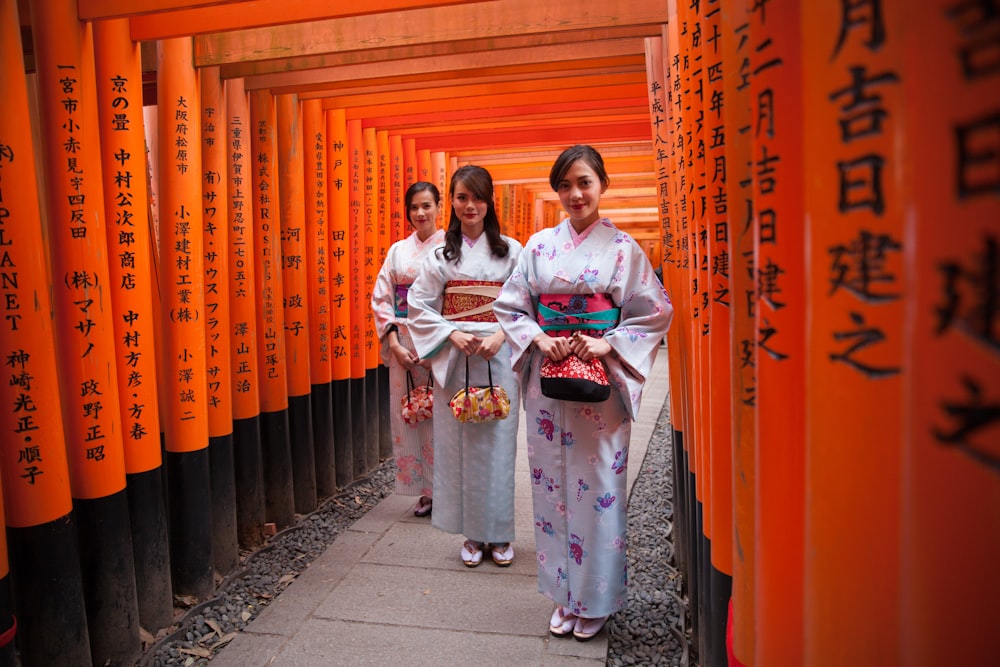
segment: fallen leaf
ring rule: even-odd
[[[206,624],[211,627],[214,632],[221,637],[223,633],[221,627],[218,622],[213,619],[205,619]]]

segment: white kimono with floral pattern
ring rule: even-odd
[[[520,242],[505,236],[510,248],[507,258],[496,258],[491,254],[486,235],[482,234],[471,247],[463,239],[461,260],[457,263],[444,261],[438,248],[430,253],[408,295],[411,332],[418,354],[431,359],[435,383],[434,404],[434,432],[435,452],[433,525],[446,532],[460,534],[474,541],[501,543],[514,541],[514,470],[518,421],[518,384],[510,362],[510,348],[505,342],[490,362],[493,384],[504,387],[511,401],[511,410],[507,419],[485,423],[459,423],[452,414],[447,403],[457,391],[465,386],[465,356],[448,339],[455,328],[483,338],[495,332],[499,326],[496,322],[450,321],[441,315],[445,285],[450,281],[504,281],[511,274],[521,250]],[[487,362],[481,356],[470,357],[470,385],[487,385]]]
[[[406,391],[406,372],[390,352],[386,332],[391,325],[396,325],[399,343],[410,350],[415,351],[409,331],[407,318],[396,316],[396,285],[410,284],[414,281],[428,252],[443,241],[444,231],[438,230],[422,243],[415,232],[390,247],[376,280],[372,294],[372,306],[377,334],[381,343],[381,358],[389,370],[390,405],[389,410],[394,463],[396,467],[395,492],[405,496],[432,496],[434,454],[432,421],[428,420],[414,425],[406,424],[401,417],[400,402]],[[428,371],[418,367],[411,372],[417,387],[428,382]]]
[[[513,351],[512,365],[521,374],[527,430],[527,448],[532,475],[532,494],[540,592],[578,615],[593,618],[609,615],[626,604],[626,471],[631,424],[637,415],[643,386],[672,317],[672,307],[645,254],[634,240],[606,219],[600,219],[576,245],[567,221],[534,234],[529,240],[514,271],[493,307]],[[539,373],[542,356],[532,342],[541,331],[535,315],[540,294],[595,294],[608,293],[620,311],[618,324],[603,334],[613,351],[604,358],[613,392],[607,401],[594,403],[554,400],[541,395]]]

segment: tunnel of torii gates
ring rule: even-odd
[[[269,523],[279,530],[380,465],[390,454],[387,389],[368,301],[386,247],[408,233],[400,200],[413,180],[433,180],[445,193],[450,172],[472,162],[492,170],[503,230],[520,240],[560,219],[558,202],[545,183],[552,160],[568,144],[591,143],[604,153],[613,182],[601,210],[635,236],[662,274],[676,311],[668,342],[674,515],[664,519],[685,583],[701,665],[726,664],[725,627],[731,620],[733,656],[746,665],[987,665],[1000,583],[1000,18],[995,3],[963,1],[731,1],[528,2],[381,1],[355,15],[313,2],[139,3],[1,0],[0,229],[2,477],[6,533],[0,533],[0,638],[5,664],[43,665],[131,664],[141,652],[140,626],[152,633],[172,624],[173,594],[211,598],[215,579],[238,566],[239,550],[262,546]],[[356,96],[347,92],[359,71],[371,81]],[[287,51],[304,59],[293,67],[279,58]]]

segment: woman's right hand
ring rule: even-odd
[[[532,340],[543,355],[553,361],[560,361],[567,357],[571,352],[569,339],[565,337],[551,337],[544,333],[540,333]]]
[[[480,338],[472,334],[461,331],[456,329],[449,334],[449,339],[455,347],[468,356],[478,354],[481,340]]]

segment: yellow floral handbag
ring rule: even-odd
[[[505,419],[508,415],[510,410],[510,401],[506,392],[503,387],[493,385],[490,361],[487,359],[489,386],[483,386],[469,387],[469,362],[466,356],[465,388],[458,391],[449,403],[452,412],[457,420],[464,423],[483,423]]]

